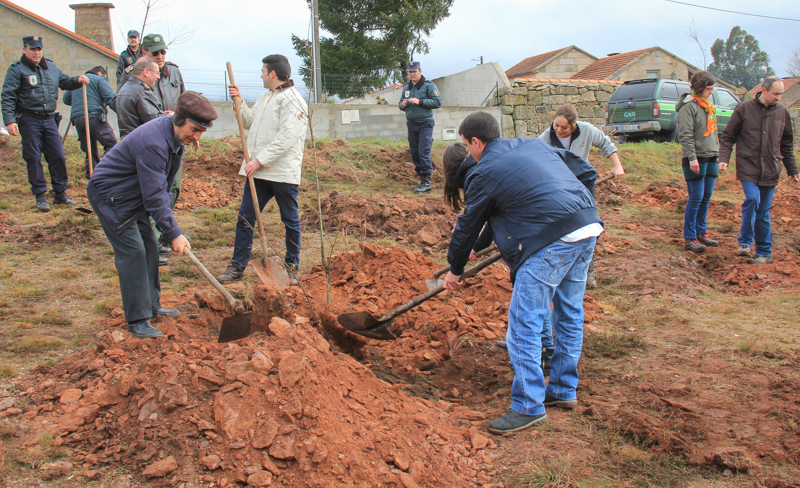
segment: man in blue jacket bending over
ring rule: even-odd
[[[495,242],[511,271],[513,290],[509,311],[507,342],[510,359],[515,375],[511,390],[512,403],[506,415],[489,423],[489,431],[496,434],[519,431],[546,419],[545,407],[574,409],[578,382],[577,364],[582,350],[585,280],[597,238],[603,231],[603,224],[597,213],[595,202],[590,192],[556,152],[537,139],[502,140],[496,119],[488,113],[473,113],[462,121],[459,132],[470,153],[479,163],[467,177],[465,209],[459,217],[449,245],[448,258],[451,270],[444,279],[444,288],[452,290],[460,286],[460,276],[484,224],[490,223]],[[541,336],[543,325],[551,313],[550,302],[553,302],[553,326],[558,340],[551,361],[550,379],[546,389],[541,364]]]
[[[153,338],[163,336],[149,321],[154,315],[179,316],[178,309],[163,309],[160,304],[160,280],[158,268],[159,245],[150,221],[152,217],[175,252],[182,254],[185,247],[191,248],[178,225],[170,205],[172,198],[170,190],[176,175],[181,166],[185,145],[195,145],[217,117],[217,113],[209,101],[199,93],[187,91],[179,96],[174,116],[156,118],[138,127],[110,150],[101,160],[87,186],[87,195],[105,233],[114,249],[115,265],[118,272],[125,318],[128,323],[128,332],[135,338]]]

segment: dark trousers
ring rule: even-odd
[[[89,114],[89,124],[90,140],[93,168],[96,166],[100,159],[98,152],[98,141],[102,146],[105,154],[107,152],[116,145],[117,140],[112,128],[107,122],[101,120],[99,115]],[[76,117],[72,122],[77,130],[81,149],[87,156],[85,159],[85,175],[88,180],[89,176],[88,155],[86,145],[86,131],[84,114]]]
[[[138,218],[136,222],[121,233],[116,233],[113,227],[103,216],[94,203],[90,202],[109,241],[114,249],[115,265],[118,272],[125,320],[129,323],[152,318],[154,310],[160,309],[160,279],[158,265],[158,244],[147,213]]]
[[[280,212],[281,220],[285,227],[285,244],[286,248],[285,263],[292,266],[298,266],[301,246],[301,229],[297,199],[299,191],[298,185],[270,181],[254,178],[260,210],[274,197]],[[245,184],[240,209],[238,214],[232,263],[238,270],[244,270],[250,260],[256,223],[251,191],[249,184]]]
[[[68,177],[63,146],[56,122],[52,119],[43,119],[23,115],[17,120],[22,143],[22,152],[23,158],[27,164],[28,179],[31,186],[32,193],[36,195],[48,191],[41,160],[43,154],[48,164],[52,187],[55,192],[65,192],[68,187]]]
[[[430,156],[433,139],[433,133],[434,121],[424,122],[419,124],[407,121],[408,137],[410,152],[415,168],[416,173],[420,176],[431,176],[433,168]]]

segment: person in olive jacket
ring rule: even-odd
[[[433,168],[430,156],[433,139],[434,118],[432,110],[441,107],[441,98],[437,87],[423,76],[419,61],[414,61],[408,64],[408,72],[410,80],[403,88],[403,93],[399,102],[399,108],[406,113],[409,145],[412,159],[417,174],[420,178],[420,183],[411,187],[416,193],[428,193],[432,190],[430,181]]]
[[[746,257],[751,255],[750,247],[755,239],[755,257],[748,260],[749,264],[772,263],[772,237],[770,215],[774,190],[779,181],[782,163],[786,169],[791,183],[795,184],[800,181],[800,177],[793,152],[793,134],[791,117],[786,107],[778,103],[784,91],[784,85],[780,78],[772,76],[765,79],[755,98],[741,103],[736,107],[726,128],[720,138],[720,169],[725,169],[730,159],[732,148],[736,144],[736,177],[741,183],[745,196],[742,208],[742,218],[737,255]]]
[[[685,210],[684,229],[685,249],[697,253],[705,251],[706,247],[718,246],[718,242],[708,237],[707,228],[707,213],[718,172],[719,143],[716,122],[716,110],[710,99],[714,89],[715,79],[712,74],[706,71],[698,71],[691,78],[691,93],[683,95],[676,106],[678,130],[678,139],[681,145],[683,174],[687,183],[688,199]]]
[[[15,61],[7,71],[2,90],[2,117],[10,135],[22,137],[22,155],[27,164],[28,179],[39,211],[48,212],[50,207],[46,199],[47,186],[41,162],[43,152],[48,163],[52,185],[55,195],[53,203],[72,205],[76,203],[65,194],[69,184],[64,150],[58,128],[57,114],[58,89],[73,90],[89,83],[87,76],[70,77],[59,69],[52,60],[43,58],[43,38],[39,36],[28,36],[23,38],[23,54],[19,61]]]

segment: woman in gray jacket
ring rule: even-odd
[[[618,156],[617,149],[611,140],[601,131],[588,122],[578,121],[578,112],[572,104],[562,104],[556,111],[551,127],[547,128],[538,138],[553,147],[566,149],[587,161],[591,147],[597,147],[605,157],[611,160],[613,164],[612,172],[616,181],[625,173]],[[587,288],[596,288],[597,284],[594,268],[594,260],[592,260],[587,276]]]

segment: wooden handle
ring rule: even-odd
[[[183,253],[188,256],[193,263],[200,271],[204,276],[228,302],[235,310],[237,307],[237,301],[232,296],[205,267],[194,255],[188,247],[183,247]]]
[[[475,253],[475,257],[479,258],[496,250],[497,250],[496,244],[492,244],[491,246],[480,251]],[[447,266],[437,271],[433,275],[434,279],[438,278],[442,275],[450,271],[451,267]]]
[[[87,97],[86,85],[83,85],[82,88],[83,98],[84,114],[85,124],[86,142],[87,162],[88,160],[90,179],[93,174],[93,161],[91,153],[90,136],[90,128],[88,108]]]
[[[62,146],[64,145],[71,126],[72,125],[72,121],[70,120],[68,120],[65,131],[64,135],[62,137]]]
[[[614,174],[612,173],[610,174],[609,174],[596,180],[595,185],[597,185],[605,182],[614,178]]]
[[[258,230],[260,237],[262,252],[262,262],[266,263],[268,250],[265,233],[263,227],[263,221],[259,204],[254,180],[252,176],[248,176],[248,183],[250,188]],[[243,123],[240,106],[233,100],[234,108],[237,118],[245,161],[249,162],[250,158],[246,142]],[[235,85],[234,76],[231,63],[227,61],[226,65],[231,85]]]
[[[380,318],[378,322],[384,322],[392,319],[416,307],[422,303],[442,292],[445,288],[441,285],[412,300],[406,304],[390,312],[386,315]],[[494,255],[476,264],[464,273],[461,277],[461,281],[475,275],[485,268],[502,258],[499,252]]]

